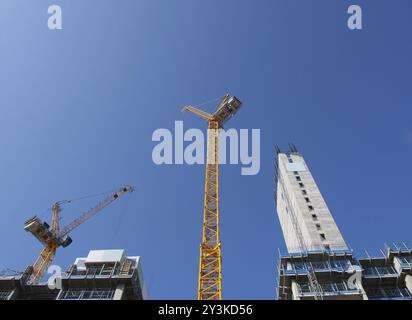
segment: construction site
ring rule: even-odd
[[[41,282],[52,263],[58,248],[65,248],[72,243],[69,233],[96,215],[106,207],[126,194],[134,191],[133,187],[127,185],[114,192],[95,206],[67,225],[61,228],[59,223],[60,219],[61,206],[72,202],[72,200],[59,201],[53,204],[51,225],[35,216],[27,220],[24,225],[24,229],[35,237],[44,247],[35,262],[23,272],[16,272],[6,269],[0,280],[0,296],[2,300],[24,299],[28,300],[37,299],[62,300],[140,300],[146,296],[140,261],[140,257],[126,257],[123,250],[92,250],[86,258],[77,258],[74,264],[70,266],[68,270],[50,283]],[[198,300],[222,300],[222,265],[219,220],[219,188],[218,137],[219,129],[241,108],[241,102],[235,97],[227,94],[222,99],[212,115],[194,106],[187,106],[183,109],[189,111],[207,121],[208,127],[206,173],[205,185],[202,239],[200,250],[199,266],[198,295]],[[54,285],[59,280],[59,286]]]
[[[272,299],[289,300],[412,300],[412,246],[405,243],[397,243],[386,245],[380,256],[372,256],[367,252],[359,257],[346,243],[314,179],[304,158],[295,145],[291,144],[286,152],[276,145],[275,174],[275,195],[276,209],[287,250],[284,254],[280,253],[276,277],[278,282],[274,286],[276,293]],[[140,256],[127,256],[124,250],[91,250],[86,257],[78,257],[68,268],[45,280],[45,276],[51,266],[58,249],[67,247],[73,242],[69,233],[91,219],[115,201],[134,191],[134,187],[126,185],[111,194],[67,225],[60,227],[60,213],[63,207],[74,200],[56,201],[52,206],[52,217],[50,225],[35,215],[24,223],[24,229],[41,243],[43,248],[35,261],[22,272],[5,269],[0,276],[0,300],[142,300],[148,298]],[[199,255],[197,293],[197,300],[222,300],[222,259],[220,233],[219,188],[219,129],[240,110],[242,103],[237,97],[226,94],[222,99],[212,114],[193,106],[188,106],[183,109],[207,121],[207,159],[205,170],[202,235]]]

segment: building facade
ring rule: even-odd
[[[278,268],[277,298],[285,300],[326,300],[331,299],[352,300],[383,299],[412,299],[412,247],[405,243],[386,246],[381,255],[372,257],[367,254],[363,257],[357,258],[348,247],[303,157],[294,145],[290,145],[290,150],[284,152],[277,148],[276,172],[276,206],[288,253],[280,256]]]
[[[0,277],[0,300],[141,300],[146,298],[146,291],[144,283],[140,257],[136,256],[126,256],[123,250],[91,250],[86,258],[77,258],[67,271],[60,274],[54,273],[52,281],[49,277],[48,283],[27,284],[30,268],[21,274],[7,275]],[[59,271],[56,268],[53,272]]]

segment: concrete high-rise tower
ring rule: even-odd
[[[277,191],[277,211],[289,253],[311,250],[312,251],[322,249],[341,250],[346,251],[348,248],[320,191],[302,155],[297,150],[285,153],[278,152]],[[296,232],[296,228],[301,229]],[[301,236],[302,239],[297,238]]]
[[[328,300],[335,299],[356,300],[371,299],[376,300],[399,299],[412,299],[412,246],[405,243],[386,245],[380,256],[371,257],[367,251],[363,257],[355,258],[352,251],[348,247],[303,157],[293,144],[289,150],[284,152],[277,148],[276,172],[276,193],[277,211],[288,252],[280,257],[278,275],[277,293],[278,299],[309,300]]]

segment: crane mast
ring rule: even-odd
[[[207,155],[204,205],[204,217],[202,243],[200,247],[199,275],[198,282],[198,300],[222,300],[222,274],[221,247],[219,231],[219,190],[218,139],[219,125],[218,121],[209,120],[208,125]]]
[[[57,241],[48,240],[47,242],[48,244],[44,247],[32,266],[32,273],[29,279],[29,283],[35,283],[42,278],[51,264],[55,256],[58,246]],[[59,231],[59,215],[61,211],[61,202],[57,202],[52,206],[53,212],[52,221],[51,232],[57,234]]]
[[[56,202],[53,206],[53,216],[52,218],[51,227],[45,222],[43,222],[36,216],[26,221],[24,229],[32,234],[45,246],[31,267],[31,273],[28,280],[29,284],[37,283],[44,275],[47,271],[52,262],[59,247],[66,247],[71,244],[72,240],[68,235],[71,231],[93,217],[103,209],[122,196],[126,193],[133,192],[134,188],[130,186],[125,186],[106,198],[94,207],[83,214],[61,230],[60,231],[59,221],[61,209],[61,204],[65,203],[69,203],[72,201],[64,201]]]
[[[185,107],[184,110],[193,113],[208,121],[206,174],[205,185],[203,217],[203,231],[202,242],[200,246],[199,272],[198,283],[198,300],[222,300],[222,263],[219,221],[220,216],[219,207],[219,158],[218,154],[219,130],[223,124],[227,121],[239,110],[241,103],[237,98],[226,95],[220,103],[215,113],[212,115],[197,108],[192,106]]]

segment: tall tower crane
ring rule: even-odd
[[[51,227],[45,222],[43,222],[36,216],[26,221],[24,227],[26,231],[31,233],[45,246],[34,263],[31,267],[31,273],[27,283],[31,284],[36,283],[43,277],[54,258],[56,251],[59,247],[66,247],[70,245],[72,240],[68,235],[71,231],[90,219],[102,210],[125,194],[135,191],[133,187],[128,185],[121,187],[118,191],[113,193],[76,219],[62,229],[60,229],[59,221],[61,209],[61,205],[72,201],[68,200],[57,202],[52,206],[53,214],[51,223]]]
[[[198,300],[222,300],[222,270],[221,247],[219,231],[219,182],[218,159],[218,138],[219,128],[231,118],[241,107],[241,102],[234,96],[225,95],[218,106],[214,114],[210,114],[199,109],[193,106],[186,106],[183,110],[191,112],[204,119],[208,122],[207,156],[206,169],[206,175],[204,201],[204,210],[203,233],[202,242],[200,248],[199,277],[198,280]]]

